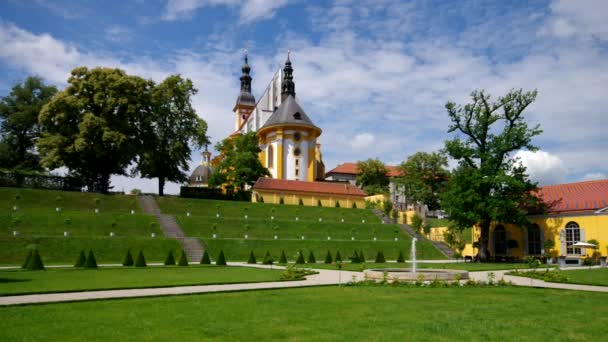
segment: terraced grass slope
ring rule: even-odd
[[[369,210],[362,209],[330,208],[205,200],[165,197],[157,199],[162,211],[175,216],[186,235],[201,238],[205,243],[212,257],[216,256],[222,248],[229,260],[246,260],[251,249],[261,257],[268,249],[277,261],[283,249],[290,260],[295,260],[296,253],[301,250],[307,255],[311,250],[318,260],[322,260],[329,249],[334,255],[338,250],[344,259],[358,251],[363,251],[368,258],[373,258],[378,251],[383,251],[388,259],[396,259],[400,250],[406,255],[410,254],[411,238],[396,225],[384,224]],[[429,243],[423,241],[417,245],[418,259],[441,259],[445,257]]]

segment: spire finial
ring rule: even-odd
[[[290,58],[291,50],[288,50],[287,59],[284,66],[283,70],[282,91],[281,93],[282,101],[286,99],[290,95],[295,98],[295,84],[293,81],[293,71],[292,64]]]
[[[287,56],[287,61],[290,61],[290,57],[291,51],[292,50],[288,49]]]
[[[252,79],[250,75],[251,68],[248,64],[248,51],[247,47],[242,48],[244,63],[242,67],[242,74],[240,78],[241,87],[240,94],[237,100],[237,104],[243,104],[250,105],[255,104],[255,99],[251,92],[251,83]]]

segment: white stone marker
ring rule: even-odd
[[[213,234],[213,237],[214,239],[218,237],[217,236],[216,234]]]
[[[157,236],[156,235],[155,233],[151,233],[151,237],[153,238]]]
[[[114,237],[115,236],[114,232],[110,232],[110,237]]]
[[[186,213],[187,217],[188,217],[192,214],[189,212]]]
[[[55,208],[56,212],[60,212],[61,210],[61,208],[57,207]]]
[[[301,236],[301,240],[305,240],[305,236]]]
[[[15,231],[17,230],[13,231],[13,236],[18,236],[19,235],[19,231]]]
[[[63,234],[64,237],[68,237],[69,235],[70,234],[66,231],[64,231]]]
[[[328,235],[327,240],[331,240],[331,237],[329,236]]]
[[[277,240],[278,238],[278,236],[276,235],[274,235],[274,239]]]
[[[95,214],[98,214],[99,213],[99,209],[97,208],[94,209]]]

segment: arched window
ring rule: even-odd
[[[506,235],[506,231],[504,226],[500,225],[494,229],[494,251],[495,255],[507,254]]]
[[[566,232],[566,240],[567,254],[572,255],[581,255],[581,248],[575,248],[569,247],[573,244],[580,241],[580,227],[576,222],[572,221],[567,223],[565,228]]]
[[[272,145],[269,145],[268,147],[267,156],[268,160],[267,162],[267,166],[268,168],[272,168],[274,165],[274,150]]]
[[[541,253],[541,234],[539,226],[537,224],[533,224],[532,226],[528,228],[528,254],[531,255],[540,255]]]

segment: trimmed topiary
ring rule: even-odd
[[[28,266],[30,262],[33,255],[33,250],[30,249],[27,254],[23,264],[22,264],[21,268],[26,269]]]
[[[351,263],[360,263],[359,253],[358,255],[357,251],[354,251],[354,254],[348,258],[351,260]]]
[[[175,260],[172,252],[171,249],[168,253],[166,258],[164,262],[164,265],[168,266],[177,264],[175,262]]]
[[[316,263],[316,259],[314,255],[312,250],[311,250],[308,257],[308,261],[306,262],[311,263],[313,264]]]
[[[359,258],[360,262],[365,263],[366,259],[362,250],[360,251],[359,252]]]
[[[284,250],[283,251],[282,249],[281,254],[279,261],[279,264],[286,264],[288,263]]]
[[[94,255],[92,250],[90,250],[87,256],[86,260],[84,264],[84,268],[93,269],[91,268],[96,268],[98,267],[95,256]]]
[[[211,261],[208,253],[206,249],[203,254],[202,258],[200,262],[200,264],[211,264]]]
[[[32,255],[27,266],[27,270],[44,270],[45,268],[43,264],[42,259],[37,249],[33,249]]]
[[[131,252],[130,254],[130,250],[127,250],[127,252],[123,261],[122,265],[125,266],[132,266],[134,265],[134,261]]]
[[[357,209],[357,206],[355,202],[352,203],[352,208],[355,209]]]
[[[300,206],[304,205],[303,201],[300,197],[299,201],[299,205],[302,205]]]
[[[86,261],[86,258],[83,250],[81,250],[77,259],[74,265],[74,267],[80,268],[78,267],[83,267]]]
[[[220,252],[217,259],[216,264],[216,265],[221,266],[225,266],[226,264],[226,258],[225,258],[223,250],[220,250]]]
[[[247,263],[250,264],[256,264],[257,262],[257,261],[254,254],[253,250],[251,250],[250,253]]]
[[[188,259],[185,250],[182,250],[178,264],[178,266],[188,266]]]
[[[134,267],[145,267],[147,266],[145,258],[142,250],[139,251]]]
[[[400,263],[404,263],[405,261],[402,251],[399,251],[399,254],[397,258],[397,262]]]
[[[329,250],[328,249],[324,262],[326,264],[331,264],[333,261],[332,255],[331,254]]]
[[[317,205],[318,207],[322,207],[322,203],[321,200],[318,200]]]
[[[305,260],[302,252],[301,249],[298,253],[298,255],[297,259],[295,263],[298,264],[305,264]]]
[[[384,255],[382,251],[379,251],[377,254],[375,261],[377,263],[385,263],[386,261]]]
[[[280,203],[281,205],[284,204],[284,198],[282,197],[280,197],[279,205]]]
[[[340,208],[340,204],[339,201],[336,201],[335,206],[336,208]]]
[[[269,251],[267,250],[266,254],[265,255],[262,263],[265,265],[272,265],[274,261],[274,260],[271,256]]]
[[[337,262],[342,262],[342,258],[339,249],[336,253],[335,260]]]
[[[260,203],[264,203],[264,199],[262,195],[259,200]]]

